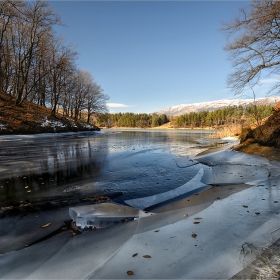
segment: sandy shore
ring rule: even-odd
[[[207,190],[170,205],[155,210],[154,215],[98,231],[93,231],[83,235],[72,237],[72,233],[67,230],[45,241],[18,251],[8,253],[0,255],[0,278],[57,279],[124,279],[129,278],[144,279],[183,279],[227,279],[233,277],[241,279],[251,263],[255,260],[280,237],[280,163],[276,161],[269,161],[264,158],[220,148],[197,156],[196,160],[213,168],[212,181],[213,187]],[[39,224],[30,222],[32,217],[27,215],[26,220],[21,222],[29,228],[30,235],[21,236],[19,230],[16,236],[11,236],[5,241],[9,244],[13,242],[21,242],[22,247],[35,237]],[[47,213],[44,219],[40,221],[40,225],[48,222],[51,214],[53,226],[57,228],[59,221],[67,217],[67,208]],[[13,222],[10,227],[11,231],[15,232],[18,224]],[[40,229],[45,234],[54,228],[49,227]]]

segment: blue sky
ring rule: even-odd
[[[233,98],[233,93],[228,90],[226,84],[227,75],[232,71],[231,65],[223,48],[226,43],[226,36],[217,30],[222,27],[220,21],[229,21],[236,15],[238,7],[249,3],[244,1],[50,1],[49,3],[60,15],[65,27],[56,27],[56,31],[66,37],[66,43],[74,43],[79,54],[77,61],[78,68],[91,72],[96,81],[102,88],[105,94],[110,95],[109,106],[110,112],[120,112],[151,113],[164,108],[176,105]]]

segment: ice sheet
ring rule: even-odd
[[[23,250],[0,256],[0,279],[26,278],[31,279],[122,279],[128,278],[145,279],[229,279],[254,259],[263,248],[268,246],[279,237],[280,216],[280,172],[275,170],[274,175],[268,178],[264,178],[263,182],[227,197],[216,201],[202,211],[198,209],[186,207],[133,221],[72,238],[61,236],[60,239],[50,240]],[[266,160],[262,161],[258,157],[235,156],[235,153],[226,153],[236,160],[240,159],[240,163],[248,165],[251,159],[252,165],[257,164],[264,166],[270,170],[269,164]],[[223,152],[210,159],[218,165],[230,163]],[[132,271],[135,275],[129,276],[126,271]],[[192,216],[185,215],[190,212]]]
[[[169,191],[155,195],[146,197],[128,200],[125,200],[125,203],[132,206],[133,207],[139,209],[145,209],[149,207],[160,203],[176,197],[199,188],[202,187],[206,186],[205,184],[201,182],[204,173],[204,169],[202,167],[195,176],[189,181],[183,185],[179,187]]]
[[[69,208],[69,214],[72,220],[76,222],[76,226],[77,226],[83,229],[86,227],[100,228],[104,228],[121,222],[126,219],[136,218],[143,217],[151,215],[151,213],[146,213],[140,210],[130,207],[122,205],[111,203],[100,203],[102,204],[97,204],[82,206],[73,207]]]
[[[209,184],[240,184],[247,183],[254,184],[254,182],[265,180],[269,176],[269,172],[267,167],[247,165],[241,164],[243,165],[233,164],[224,164],[212,166],[212,177],[209,182]]]
[[[253,260],[263,247],[270,245],[277,237],[272,235],[280,226],[279,204],[273,202],[272,196],[280,196],[279,188],[267,189],[268,184],[261,186],[255,186],[244,191],[233,195],[223,200],[218,200],[211,206],[192,217],[183,219],[178,222],[147,231],[142,228],[141,233],[135,235],[103,266],[93,271],[90,279],[106,279],[111,278],[118,279],[127,278],[126,273],[127,269],[133,271],[136,279],[228,279]],[[143,258],[148,254],[151,258]],[[137,253],[137,257],[131,257]],[[168,217],[168,213],[164,214]],[[185,213],[186,209],[181,214]]]

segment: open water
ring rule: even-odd
[[[29,135],[5,136],[0,136],[0,207],[16,206],[25,203],[58,199],[92,197],[96,195],[105,195],[117,193],[119,202],[129,199],[134,199],[161,193],[180,187],[192,179],[203,166],[192,160],[195,155],[213,145],[218,145],[208,136],[215,131],[199,130],[114,130],[107,129],[100,132]]]

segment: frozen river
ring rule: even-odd
[[[1,179],[0,246],[0,279],[193,279],[229,279],[241,271],[280,237],[280,164],[263,158],[233,151],[229,149],[233,142],[205,153],[199,153],[215,143],[208,137],[210,132],[202,131],[106,130],[100,133],[1,137]],[[89,220],[94,223],[91,213],[104,212],[108,214],[102,222],[111,223],[110,218],[119,219],[125,216],[133,219],[77,236],[67,225],[71,217],[82,224]],[[97,195],[106,194],[112,197],[111,201],[95,205],[89,199]],[[258,269],[259,273],[268,273],[266,268]],[[119,204],[129,204],[133,208]]]
[[[202,130],[103,130],[102,132],[80,133],[7,136],[0,136],[0,208],[14,206],[41,201],[69,198],[77,198],[116,193],[120,195],[117,202],[121,203],[125,200],[133,199],[165,192],[181,186],[195,176],[202,166],[192,161],[193,156],[215,142],[208,137],[213,131]]]

